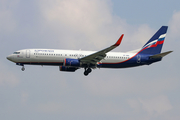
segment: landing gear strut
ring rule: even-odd
[[[24,64],[21,69],[23,72],[25,69]]]
[[[85,68],[84,75],[86,76],[93,70],[91,68]]]

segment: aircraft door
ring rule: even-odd
[[[26,50],[26,58],[30,58],[30,50]]]

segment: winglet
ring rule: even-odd
[[[121,42],[124,35],[123,33],[120,38],[118,40],[113,46],[119,46]]]

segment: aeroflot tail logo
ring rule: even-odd
[[[159,44],[163,44],[163,42],[165,38],[166,34],[162,34],[164,35],[161,35],[158,39],[151,42],[144,46],[143,49],[146,48],[155,47]]]
[[[35,52],[54,52],[54,50],[35,50]]]

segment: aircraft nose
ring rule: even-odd
[[[10,60],[10,56],[5,57],[9,60]]]
[[[13,57],[14,56],[10,55],[6,57],[7,59],[11,61]]]

